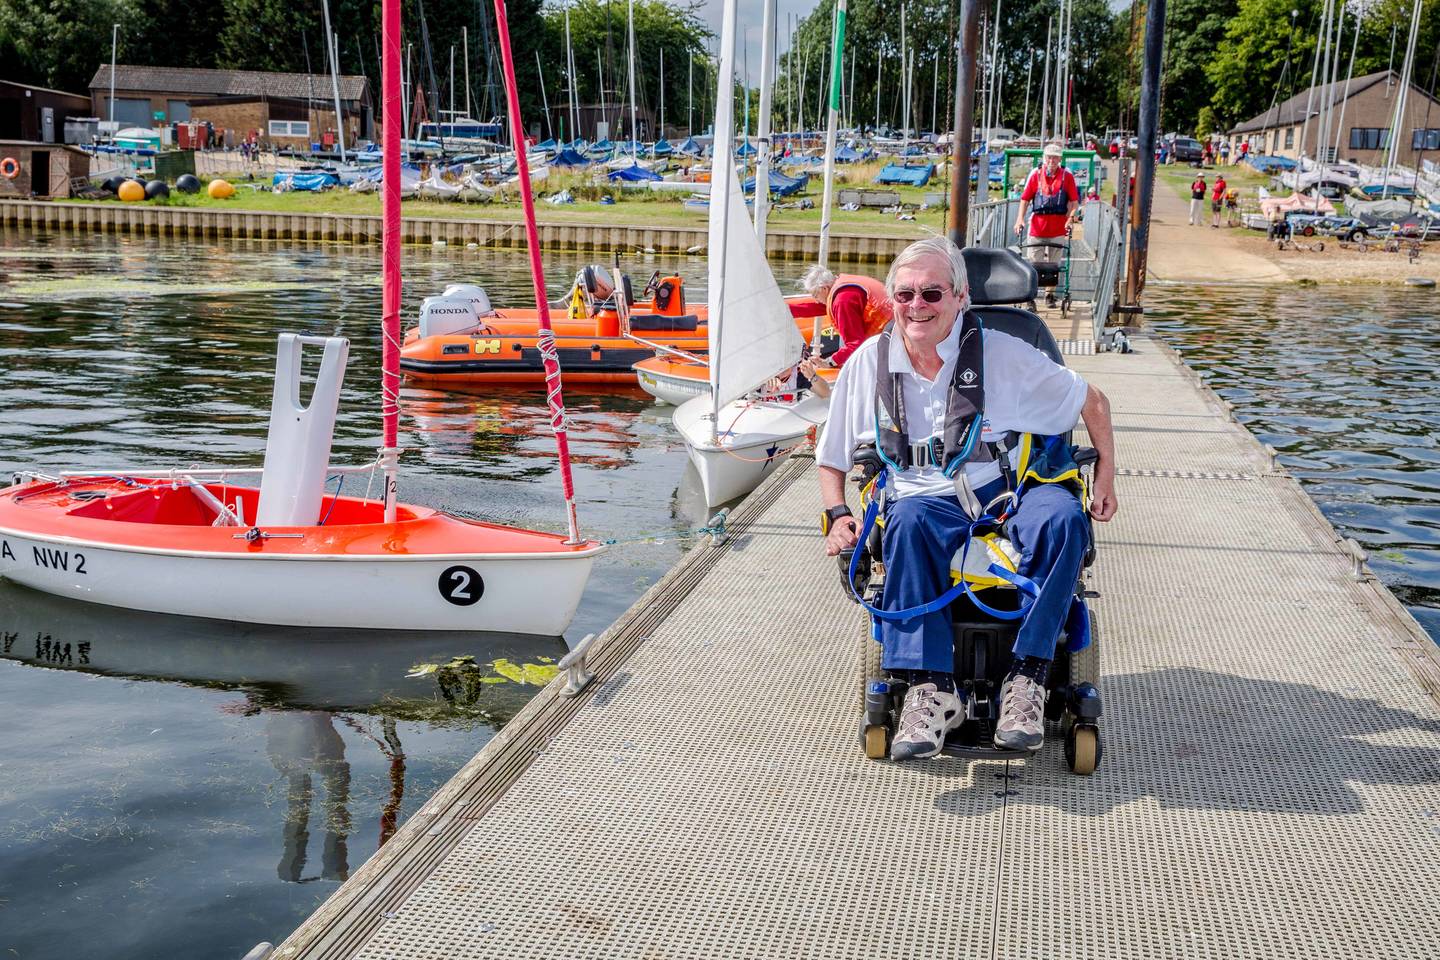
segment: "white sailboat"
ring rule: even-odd
[[[782,463],[812,428],[823,423],[829,410],[827,399],[792,391],[770,396],[756,391],[778,376],[789,374],[801,359],[804,342],[767,263],[746,210],[734,165],[732,87],[736,0],[727,0],[723,17],[709,227],[709,395],[696,397],[679,406],[672,417],[700,477],[707,505],[721,504],[750,492]]]

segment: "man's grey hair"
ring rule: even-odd
[[[968,310],[971,304],[967,270],[961,250],[947,236],[935,235],[915,242],[906,247],[891,264],[885,282],[886,293],[893,299],[895,292],[895,276],[900,269],[925,259],[938,260],[949,264],[951,286],[962,302],[961,310]]]
[[[801,278],[801,286],[809,296],[818,300],[823,299],[822,294],[833,286],[836,278],[834,273],[822,265],[818,264],[812,264]]]

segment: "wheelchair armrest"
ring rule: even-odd
[[[854,600],[857,595],[863,596],[871,577],[871,554],[862,544],[842,551],[836,557],[841,581],[847,597]],[[857,549],[861,550],[861,556],[856,570],[854,582],[850,578],[850,564]]]
[[[1098,460],[1099,455],[1097,450],[1092,447],[1076,447],[1073,454],[1073,459],[1077,466],[1082,468],[1093,467]]]
[[[862,486],[868,482],[884,469],[884,462],[876,447],[872,444],[866,444],[857,448],[853,456],[854,465],[861,469],[861,476],[858,481]]]

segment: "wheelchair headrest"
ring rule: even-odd
[[[978,305],[1007,304],[1023,303],[1035,299],[1038,289],[1038,276],[1034,267],[1012,251],[1003,249],[968,247],[962,251],[970,284],[972,304]]]

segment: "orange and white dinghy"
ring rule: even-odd
[[[597,543],[459,518],[422,506],[393,503],[388,520],[385,501],[328,494],[327,479],[383,472],[387,457],[362,467],[338,467],[327,463],[348,343],[340,338],[308,338],[283,334],[264,469],[105,470],[55,475],[26,474],[24,482],[0,491],[0,576],[41,591],[131,609],[262,624],[402,630],[473,630],[559,636],[573,619],[595,558],[605,548]],[[307,345],[325,345],[325,355],[308,408],[297,405],[300,352]],[[259,473],[261,487],[235,485]]]
[[[384,123],[382,445],[374,465],[345,468],[328,464],[349,344],[344,338],[281,334],[264,468],[95,470],[57,475],[23,474],[16,485],[0,491],[0,576],[46,592],[120,607],[243,622],[301,626],[414,630],[470,630],[558,636],[573,619],[601,544],[580,538],[575,507],[558,360],[554,351],[503,3],[497,11],[540,328],[552,424],[556,435],[570,535],[523,530],[449,516],[432,509],[397,503],[400,339],[400,0],[382,0]],[[382,474],[381,500],[327,495],[327,478],[348,473]],[[301,358],[305,346],[324,348],[309,404],[300,405]],[[260,488],[234,486],[231,476],[259,473]]]
[[[688,357],[666,354],[657,354],[633,365],[640,388],[662,403],[678,406],[698,396],[707,395],[710,391],[710,373],[708,364],[703,357]],[[828,367],[817,371],[820,378],[833,385],[838,374],[838,368]]]

